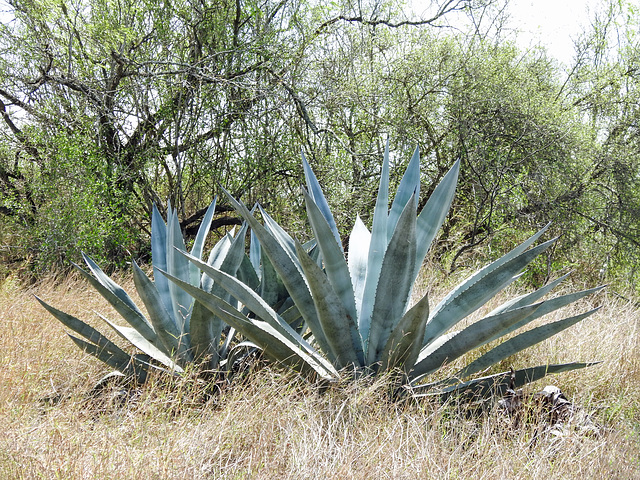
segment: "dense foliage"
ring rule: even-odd
[[[11,19],[0,27],[0,206],[3,259],[34,274],[79,259],[81,249],[109,268],[121,266],[129,256],[148,259],[151,206],[171,199],[187,237],[194,232],[220,184],[249,204],[262,201],[277,220],[299,232],[304,224],[290,224],[288,213],[305,211],[298,193],[303,174],[298,162],[300,145],[323,185],[332,184],[330,201],[343,239],[357,212],[372,213],[386,135],[391,139],[391,167],[401,166],[417,143],[423,155],[423,192],[418,202],[421,207],[456,158],[462,162],[459,190],[435,252],[456,269],[476,246],[490,244],[496,253],[506,251],[551,220],[555,233],[564,233],[545,265],[539,264],[529,273],[543,281],[552,262],[579,266],[584,273],[624,275],[635,281],[640,226],[638,137],[638,21],[631,5],[613,1],[578,42],[575,60],[566,71],[542,50],[523,52],[509,42],[492,2],[446,1],[433,8],[431,18],[406,15],[400,2],[333,2],[325,6],[303,0],[215,2],[174,0],[169,2],[92,0],[74,2],[11,0]],[[239,222],[228,216],[229,204],[223,201],[212,228]],[[438,28],[448,20],[473,24],[473,30]],[[402,168],[392,168],[391,186],[397,185]]]

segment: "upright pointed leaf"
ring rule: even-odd
[[[354,318],[359,319],[362,309],[362,305],[367,272],[367,266],[371,234],[358,215],[356,221],[350,236],[348,258],[348,266],[351,278],[355,300],[357,316]]]
[[[362,308],[359,315],[358,322],[360,332],[363,339],[368,342],[371,321],[380,272],[388,241],[387,232],[389,200],[389,143],[387,139],[384,156],[379,188],[374,212],[367,266],[367,275],[362,298]]]
[[[416,264],[414,270],[413,278],[415,279],[430,247],[433,240],[440,229],[448,213],[455,194],[460,165],[459,159],[449,171],[435,189],[417,219],[417,243],[418,247],[416,255]]]
[[[381,360],[381,371],[401,368],[408,374],[413,368],[419,354],[429,313],[428,295],[424,295],[422,299],[406,312],[401,320],[392,331],[382,353]]]
[[[225,191],[231,204],[250,226],[261,242],[262,250],[268,257],[284,283],[293,300],[313,333],[315,340],[319,345],[321,350],[330,354],[331,350],[322,330],[313,301],[305,280],[300,270],[299,261],[297,266],[280,243],[266,228],[262,226],[242,203],[235,200],[229,193]]]
[[[327,201],[323,193],[319,183],[308,162],[307,161],[303,152],[301,152],[305,177],[308,191],[324,217],[337,243],[342,250],[341,239],[334,218],[331,212]]]
[[[387,228],[387,238],[390,240],[395,230],[399,217],[413,195],[416,199],[416,204],[419,197],[420,187],[420,156],[419,149],[417,146],[404,174],[393,201],[391,209],[389,213]]]
[[[189,351],[189,346],[182,337],[174,322],[173,318],[166,308],[155,285],[146,275],[134,260],[133,265],[133,276],[136,289],[146,307],[150,317],[151,321],[163,348],[158,347],[168,356],[177,355],[177,357],[187,361],[191,360],[191,355]]]
[[[326,221],[317,205],[307,192],[303,190],[310,224],[324,260],[324,265],[326,272],[326,276],[350,318],[355,322],[357,318],[357,314],[353,287],[349,271],[345,257],[340,244],[338,244],[333,236],[329,225]],[[300,258],[300,249],[297,249],[298,258]]]
[[[186,250],[176,210],[173,210],[167,221],[167,271],[178,278],[188,282],[192,281],[189,262],[183,257],[176,253],[176,248],[180,250]],[[169,287],[172,301],[174,317],[181,335],[186,335],[189,331],[189,317],[192,305],[192,298],[181,289],[174,284],[170,284]]]
[[[416,197],[412,196],[398,220],[396,230],[390,242],[385,254],[380,274],[371,321],[368,342],[364,345],[368,364],[371,365],[379,361],[392,330],[404,315],[411,292],[413,281],[410,277],[415,263],[416,243],[416,218],[415,214],[416,206]]]
[[[308,281],[322,328],[336,359],[339,369],[353,364],[358,367],[364,366],[364,355],[360,336],[355,319],[351,316],[326,276],[313,260],[306,253],[301,246],[297,243],[297,253]]]
[[[169,288],[169,282],[163,275],[156,275],[155,269],[167,270],[167,230],[163,219],[154,202],[152,213],[152,232],[151,236],[152,258],[152,263],[154,271],[154,282],[166,309],[173,314],[173,305]]]

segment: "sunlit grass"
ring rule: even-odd
[[[97,379],[109,371],[104,366],[79,351],[66,336],[63,328],[32,299],[34,293],[62,309],[85,319],[96,318],[92,311],[109,312],[104,301],[82,281],[72,276],[56,283],[46,281],[26,289],[9,280],[0,288],[0,317],[3,329],[0,338],[0,478],[124,478],[149,479],[212,478],[325,479],[364,478],[492,478],[640,478],[640,371],[639,308],[604,292],[557,314],[603,305],[599,313],[501,365],[506,368],[576,360],[602,360],[602,365],[551,377],[527,388],[532,393],[549,384],[557,384],[575,405],[587,411],[599,426],[599,434],[581,432],[578,427],[551,435],[535,421],[515,426],[495,409],[478,415],[467,415],[452,405],[441,406],[431,401],[390,402],[385,379],[346,383],[325,390],[290,373],[262,367],[230,385],[210,385],[187,378],[170,380],[155,378],[129,400],[113,389],[94,399],[87,396]],[[134,291],[130,278],[119,277],[128,292]],[[441,290],[432,286],[434,300]]]

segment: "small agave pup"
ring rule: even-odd
[[[511,333],[538,318],[598,290],[592,289],[539,302],[562,278],[532,293],[506,303],[478,321],[459,331],[452,330],[456,325],[516,279],[527,265],[555,241],[550,240],[530,248],[545,231],[546,227],[504,256],[467,278],[431,310],[426,295],[411,307],[409,303],[415,281],[430,245],[447,215],[456,188],[459,166],[457,161],[435,190],[421,212],[417,212],[420,178],[418,151],[413,155],[389,210],[389,153],[387,144],[371,233],[358,217],[350,237],[348,259],[344,254],[335,222],[319,184],[303,155],[303,163],[307,186],[304,194],[308,216],[320,252],[321,264],[311,259],[305,250],[261,209],[264,225],[241,203],[229,196],[230,201],[252,229],[288,291],[311,334],[304,336],[295,331],[249,287],[237,279],[187,254],[182,253],[253,314],[247,317],[223,299],[167,274],[170,279],[264,350],[267,356],[305,372],[314,372],[327,380],[338,379],[341,369],[369,374],[399,369],[404,372],[405,380],[417,388],[435,389],[442,394],[472,389],[477,393],[498,392],[536,380],[546,375],[591,365],[586,362],[541,366],[517,371],[512,378],[511,372],[462,382],[467,378],[508,357],[555,334],[592,314],[595,310],[528,330],[504,341],[475,360],[450,378],[431,384],[426,383],[427,376],[472,350]]]
[[[116,333],[143,353],[130,355],[88,324],[49,305],[42,300],[37,299],[51,314],[84,339],[70,335],[71,339],[82,349],[126,376],[133,376],[140,383],[144,382],[150,368],[181,373],[186,365],[196,362],[215,369],[228,352],[231,335],[220,345],[223,322],[182,290],[157,271],[168,271],[186,283],[215,293],[231,300],[223,290],[216,290],[211,279],[203,274],[176,251],[185,247],[176,211],[169,206],[166,225],[154,205],[152,219],[152,258],[155,283],[133,261],[133,272],[136,289],[148,312],[148,319],[123,289],[106,275],[90,257],[82,255],[91,273],[75,265],[81,273],[128,323],[128,327],[118,325],[99,315]],[[247,228],[243,227],[235,237],[228,234],[215,245],[210,254],[207,264],[235,275],[245,262],[244,271],[252,268],[245,259],[244,244]],[[195,239],[191,253],[194,258],[201,258],[206,237],[209,231],[215,208],[215,200],[207,210]]]

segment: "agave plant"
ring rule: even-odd
[[[39,302],[56,318],[83,338],[70,335],[71,339],[84,351],[96,357],[122,374],[134,376],[139,383],[144,383],[150,368],[181,373],[185,366],[194,362],[215,369],[229,351],[229,344],[234,332],[226,335],[226,341],[221,345],[222,320],[214,315],[201,304],[157,272],[166,271],[188,284],[231,300],[227,294],[213,285],[212,279],[203,274],[175,249],[186,249],[176,211],[169,205],[166,225],[154,204],[152,216],[152,260],[155,282],[133,261],[133,276],[136,289],[146,308],[149,317],[144,315],[125,290],[105,274],[91,258],[82,254],[90,272],[75,265],[88,282],[110,303],[130,326],[121,326],[100,315],[98,316],[121,337],[142,352],[132,356],[87,323],[57,309],[38,298]],[[222,271],[236,274],[245,259],[244,245],[247,227],[243,226],[235,236],[227,234],[212,248],[207,264]],[[192,257],[200,260],[215,210],[215,199],[208,209],[197,233],[191,252]]]
[[[463,381],[508,357],[557,333],[594,313],[597,309],[527,330],[530,322],[598,290],[592,289],[539,301],[565,278],[563,277],[534,292],[506,303],[474,323],[460,330],[454,328],[516,279],[530,262],[554,243],[554,239],[532,246],[546,230],[547,226],[507,254],[466,279],[430,310],[426,294],[412,306],[410,300],[417,276],[430,246],[448,213],[455,192],[460,162],[455,163],[418,214],[417,206],[420,184],[419,150],[415,150],[389,209],[389,150],[386,146],[371,233],[358,217],[349,238],[348,254],[344,252],[334,218],[318,182],[304,156],[303,163],[307,188],[303,190],[309,222],[318,245],[321,262],[315,260],[270,217],[261,209],[263,224],[244,205],[227,194],[233,206],[249,225],[281,279],[310,333],[306,336],[295,330],[244,282],[186,253],[181,253],[253,313],[248,317],[221,297],[189,284],[167,271],[167,277],[261,348],[267,356],[305,372],[312,372],[328,380],[337,379],[344,370],[372,376],[386,371],[402,371],[407,384],[426,389],[437,388],[443,394],[474,388],[481,393],[520,386],[549,374],[584,367],[590,363],[573,363],[543,366]],[[463,355],[497,339],[504,340],[449,378],[428,384],[428,376]],[[506,339],[515,330],[523,332]]]

